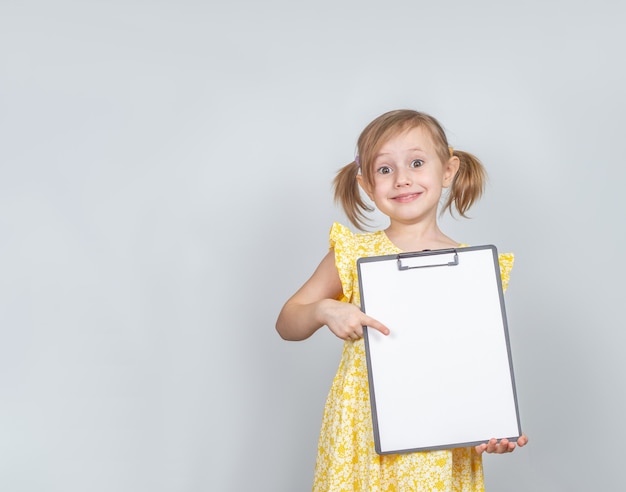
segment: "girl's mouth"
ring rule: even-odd
[[[408,194],[404,194],[393,197],[393,200],[403,203],[412,201],[418,198],[421,194],[422,193],[410,193]]]

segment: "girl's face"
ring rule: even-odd
[[[415,127],[401,133],[384,143],[373,160],[373,188],[361,176],[357,178],[361,186],[379,210],[390,218],[392,222],[412,224],[428,219],[435,219],[443,188],[450,186],[459,166],[458,157],[451,157],[442,163],[428,129],[421,127]]]

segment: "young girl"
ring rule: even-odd
[[[362,231],[370,208],[359,193],[361,188],[378,209],[389,217],[389,226],[382,232],[354,234],[342,225],[334,224],[330,232],[330,250],[311,277],[285,304],[275,325],[282,338],[289,340],[305,340],[322,326],[327,326],[336,336],[345,341],[340,364],[326,403],[318,449],[313,491],[484,491],[481,456],[483,452],[504,453],[527,443],[525,434],[515,442],[492,440],[475,447],[381,456],[375,453],[363,337],[363,325],[389,335],[391,328],[361,312],[356,265],[357,258],[461,246],[438,229],[437,212],[444,187],[450,189],[442,210],[455,208],[462,217],[483,192],[485,173],[482,164],[472,155],[449,147],[446,136],[438,121],[429,115],[409,110],[398,110],[383,114],[370,123],[359,136],[356,160],[341,169],[335,179],[335,198],[342,206],[351,222]],[[500,255],[502,284],[506,289],[513,260],[512,255]]]

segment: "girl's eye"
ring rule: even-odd
[[[424,161],[420,159],[415,159],[411,161],[410,166],[410,167],[415,168],[421,167],[424,163]]]
[[[382,166],[376,170],[380,174],[388,174],[392,172],[392,169],[388,166]]]

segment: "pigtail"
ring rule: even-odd
[[[467,218],[466,213],[469,209],[481,196],[483,192],[487,177],[486,171],[479,159],[472,154],[454,149],[451,149],[452,154],[460,159],[460,164],[459,169],[454,179],[445,204],[442,210],[442,213],[449,209],[452,214],[452,204],[461,216]]]
[[[338,171],[333,181],[334,197],[335,202],[341,205],[347,217],[354,226],[363,231],[367,223],[367,219],[366,212],[371,212],[375,210],[364,201],[359,188],[357,177],[360,168],[354,160],[353,162],[345,166]]]

